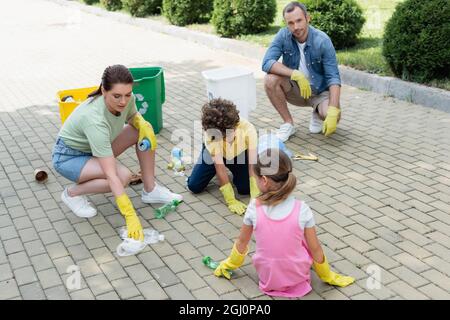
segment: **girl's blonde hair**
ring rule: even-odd
[[[273,206],[282,202],[287,198],[295,188],[297,181],[296,177],[292,172],[292,163],[290,158],[282,150],[271,148],[258,155],[257,163],[254,167],[256,175],[260,177],[263,176],[271,180],[276,184],[274,189],[261,194],[257,199],[263,204]]]

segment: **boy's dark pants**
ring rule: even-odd
[[[188,180],[187,185],[190,191],[194,193],[199,193],[203,191],[211,180],[216,174],[214,163],[209,152],[203,144],[201,153]],[[237,187],[238,193],[246,195],[250,193],[249,178],[248,152],[244,151],[232,160],[223,159],[225,166],[233,173],[233,184]]]

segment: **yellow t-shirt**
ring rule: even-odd
[[[257,146],[257,133],[255,127],[251,123],[244,119],[241,119],[235,129],[234,140],[230,143],[226,142],[226,137],[222,137],[222,139],[209,136],[207,131],[204,134],[204,138],[205,146],[212,156],[214,156],[221,153],[223,157],[228,160],[232,160],[243,152],[247,150],[256,150]]]

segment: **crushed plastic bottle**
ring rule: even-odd
[[[159,219],[161,219],[165,217],[169,212],[173,211],[177,210],[176,209],[182,201],[178,200],[172,200],[171,202],[159,208],[155,209],[154,213],[156,218]]]
[[[203,264],[209,268],[213,270],[215,270],[219,265],[220,264],[216,261],[212,260],[213,259],[209,256],[204,256],[202,259]]]
[[[159,233],[157,230],[151,229],[145,229],[143,230],[144,236],[144,243],[147,244],[154,244],[165,240],[165,239],[164,235]],[[123,240],[128,239],[128,232],[126,227],[122,227],[121,229],[120,227],[119,234],[120,236]]]
[[[128,232],[126,227],[119,228],[119,235],[123,241],[117,246],[116,251],[118,256],[122,257],[134,255],[145,249],[146,246],[150,244],[154,244],[159,242],[164,241],[165,237],[157,231],[153,229],[143,229],[144,237],[144,241],[141,241],[130,238],[128,238]]]
[[[144,229],[144,242],[147,244],[154,244],[164,240],[165,239],[164,235],[160,234],[157,230],[151,229]]]
[[[212,270],[215,270],[220,264],[219,262],[215,261],[209,256],[204,256],[202,259],[203,264]],[[229,270],[227,271],[230,273],[230,277],[233,273],[233,271]]]

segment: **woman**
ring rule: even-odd
[[[103,74],[100,87],[90,95],[88,99],[77,107],[65,122],[59,133],[52,155],[53,165],[56,171],[66,178],[77,183],[65,189],[61,196],[62,200],[77,216],[87,218],[95,216],[97,212],[88,202],[84,195],[89,194],[112,192],[115,197],[117,205],[121,213],[125,218],[128,231],[128,237],[138,240],[143,240],[143,230],[132,204],[124,189],[130,181],[131,173],[127,168],[119,163],[116,158],[131,146],[136,145],[136,153],[139,160],[144,186],[141,199],[145,203],[167,203],[173,200],[181,200],[182,196],[171,192],[155,182],[155,150],[157,146],[157,142],[152,126],[136,111],[135,98],[132,93],[133,81],[132,75],[124,65],[114,65],[106,68]],[[147,138],[152,145],[149,151],[140,151],[137,147],[137,142]]]

